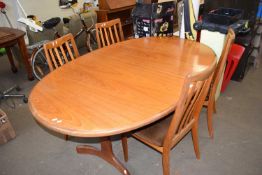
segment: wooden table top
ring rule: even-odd
[[[206,46],[196,42],[174,38],[143,38],[130,40],[97,50],[91,53],[85,55],[59,68],[48,75],[33,88],[29,98],[29,106],[36,120],[48,128],[60,133],[74,136],[85,137],[96,137],[109,136],[130,131],[146,125],[155,121],[161,118],[175,109],[176,105],[185,76],[189,73],[208,73],[211,67],[215,65],[216,61],[214,52]]]
[[[6,43],[14,41],[21,37],[23,37],[25,34],[25,32],[17,29],[6,27],[0,27],[0,34],[1,32],[0,36],[3,36],[1,37],[0,38],[0,46],[3,47]],[[5,36],[6,34],[6,38]]]

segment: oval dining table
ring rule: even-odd
[[[127,170],[115,156],[112,150],[111,136],[125,133],[139,128],[154,122],[162,118],[175,110],[177,101],[186,75],[193,73],[199,73],[204,74],[209,72],[216,62],[215,54],[210,48],[200,43],[173,37],[153,38],[148,38],[132,39],[103,48],[84,55],[61,67],[49,74],[34,87],[29,97],[29,107],[34,117],[39,123],[48,128],[59,133],[72,136],[89,138],[93,137],[97,137],[101,138],[101,149],[99,150],[93,147],[86,145],[77,146],[77,152],[95,155],[105,160],[111,164],[123,174],[130,174]]]

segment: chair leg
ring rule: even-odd
[[[192,137],[193,143],[195,154],[197,159],[200,159],[199,143],[198,138],[198,127],[197,123],[195,124],[194,125],[192,129]]]
[[[64,135],[64,138],[67,142],[69,138],[69,136],[68,135]]]
[[[124,159],[127,163],[128,159],[128,151],[127,136],[126,135],[122,135],[121,139],[122,143],[122,146],[124,154]]]
[[[17,69],[14,62],[13,56],[11,50],[11,48],[7,47],[6,50],[7,55],[10,63],[12,72],[15,73],[17,72]]]
[[[216,105],[216,101],[214,99],[213,107],[214,113],[217,113]]]
[[[164,148],[164,150],[162,154],[162,161],[163,171],[163,175],[170,175],[170,150]]]
[[[210,99],[208,103],[207,111],[207,115],[208,129],[210,138],[213,138],[213,130],[212,117],[213,113],[214,101],[213,99]]]

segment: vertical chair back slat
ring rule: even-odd
[[[67,50],[68,55],[69,54],[71,62],[72,61],[73,61],[75,57],[72,52],[72,49],[70,47],[68,42],[65,42],[65,43]],[[68,59],[68,57],[65,58]]]
[[[57,68],[58,68],[58,65],[56,61],[54,60],[56,60],[52,49],[51,49],[47,52],[49,52],[48,56],[50,53],[51,57],[51,60],[49,57],[49,60],[47,56],[46,55],[48,63],[48,64],[51,71],[52,71]]]
[[[110,45],[110,41],[109,41],[107,28],[104,28],[104,32],[106,40],[106,46],[109,46]]]
[[[59,62],[59,66],[62,66],[63,64],[62,58],[61,58],[57,48],[54,48],[55,53],[55,57]]]
[[[109,27],[109,31],[112,42],[112,44],[115,44],[115,40],[112,32],[112,27]]]
[[[118,42],[120,42],[120,38],[117,31],[117,27],[118,26],[114,25],[114,29],[117,41]]]
[[[99,48],[107,46],[105,44],[105,42],[103,33],[103,29],[101,28],[98,30],[96,31],[100,31],[96,33],[99,34],[97,36],[98,46]],[[101,40],[102,42],[102,47],[101,44]],[[100,37],[101,34],[101,39]]]
[[[195,85],[190,84],[192,85],[191,88],[190,93],[189,91],[188,97],[185,104],[185,110],[183,116],[184,114],[184,116],[181,121],[179,125],[179,127],[176,132],[176,134],[180,134],[178,133],[185,128],[190,122],[193,118],[192,117],[192,113],[194,108],[193,108],[195,104],[196,99],[197,100],[199,93],[201,89],[201,87],[198,89],[196,89]]]
[[[99,49],[100,48],[111,45],[112,44],[116,44],[114,43],[120,42],[124,40],[124,37],[121,23],[120,19],[115,19],[110,21],[102,23],[97,23],[96,26],[96,34],[98,45]]]
[[[73,35],[71,34],[72,33],[68,34],[48,43],[44,44],[44,47],[45,53],[50,70],[51,71],[69,62],[69,61],[73,61],[75,58],[79,57],[79,53],[76,46]]]
[[[68,60],[64,49],[63,46],[60,46],[59,48],[66,63],[68,63]]]
[[[190,77],[186,81],[184,86],[184,90],[182,90],[182,96],[183,100],[181,100],[179,105],[176,110],[175,114],[172,121],[170,125],[170,129],[174,121],[174,129],[172,126],[172,139],[180,135],[182,130],[186,128],[194,118],[192,118],[192,115],[194,108],[197,104],[197,100],[203,87],[203,82],[201,81],[207,81],[205,80],[198,80],[202,82],[197,82],[202,85],[200,86],[192,85],[197,83],[192,81],[191,82]]]

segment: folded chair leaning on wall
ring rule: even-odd
[[[191,131],[194,148],[197,159],[199,159],[200,155],[198,143],[198,121],[199,115],[201,110],[211,82],[213,73],[216,65],[214,64],[209,71],[201,74],[191,75],[187,76],[184,83],[175,111],[175,112],[156,122],[134,132],[132,136],[141,141],[147,145],[160,152],[162,155],[163,175],[170,175],[170,167],[169,163],[170,159],[170,152],[173,147],[184,138],[187,133]],[[126,143],[123,147],[124,149],[124,153],[127,153],[127,146],[125,147]],[[124,154],[126,161],[128,158],[128,154]]]
[[[220,80],[223,75],[228,55],[235,38],[235,34],[233,29],[230,28],[226,37],[224,46],[222,52],[221,56],[217,65],[216,69],[214,73],[213,80],[212,80],[208,95],[207,96],[205,101],[204,106],[207,107],[207,113],[208,129],[210,137],[213,138],[213,133],[214,133],[213,129],[212,118],[213,112],[216,112],[216,109],[215,96],[218,86]]]
[[[49,68],[51,72],[69,62],[75,60],[78,56],[79,58],[79,53],[73,36],[70,32],[69,34],[63,36],[53,41],[44,44],[44,49],[48,64]],[[68,136],[66,134],[65,136],[65,140],[68,140]]]

